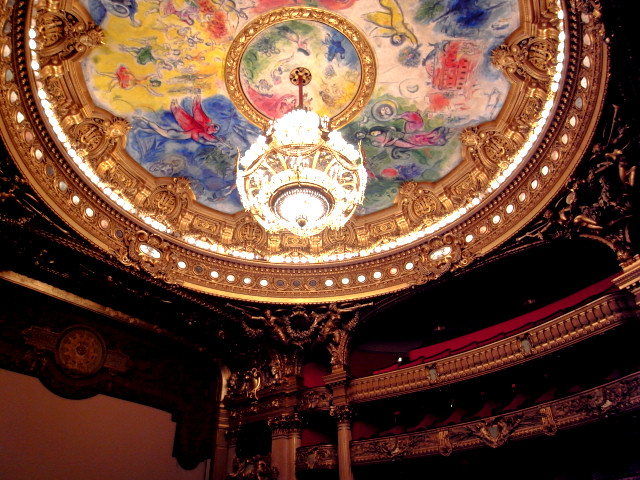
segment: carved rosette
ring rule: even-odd
[[[59,65],[65,60],[71,60],[78,61],[93,48],[104,42],[104,33],[98,26],[77,12],[40,10],[36,18],[36,29],[39,48],[39,61],[41,66],[54,65]]]
[[[39,350],[53,352],[57,364],[69,377],[82,378],[93,376],[104,367],[112,374],[125,372],[132,366],[129,357],[118,351],[109,350],[101,334],[95,329],[82,325],[74,325],[59,333],[40,327],[31,327],[23,332],[26,344],[34,346]]]
[[[300,431],[302,427],[302,422],[298,414],[283,414],[269,419],[268,424],[271,429],[273,435],[276,436],[289,435]]]
[[[80,377],[93,375],[101,369],[106,359],[106,347],[103,338],[95,330],[85,327],[75,327],[66,331],[61,334],[57,344],[56,355],[56,361],[61,367],[71,375]]]

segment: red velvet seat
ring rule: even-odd
[[[455,424],[462,423],[464,418],[468,417],[468,412],[460,407],[456,407],[451,413],[448,417],[443,420],[434,423],[433,426],[436,427],[441,427]]]
[[[547,390],[535,400],[534,404],[536,405],[554,400],[555,399],[559,389],[556,386],[552,387]]]
[[[496,409],[500,407],[500,403],[490,399],[475,413],[469,416],[468,419],[478,419],[482,418],[491,417]]]
[[[426,429],[430,427],[435,423],[438,418],[435,414],[427,413],[423,419],[416,425],[407,429],[407,432],[412,432]]]
[[[500,413],[505,413],[509,412],[514,411],[520,408],[526,401],[531,399],[530,396],[520,392],[518,392],[509,403],[500,409]]]

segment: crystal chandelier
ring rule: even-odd
[[[330,129],[330,120],[326,116],[321,118],[315,113],[301,108],[289,112],[279,119],[271,122],[265,131],[237,162],[237,187],[244,207],[269,232],[280,232],[286,230],[301,236],[313,236],[327,228],[338,229],[344,225],[363,201],[367,178],[361,149],[347,143],[339,132]],[[311,74],[304,67],[292,70],[290,80],[299,87],[299,105],[302,105],[302,87],[310,81]]]

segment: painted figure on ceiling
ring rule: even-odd
[[[203,110],[200,97],[198,96],[193,99],[192,114],[188,113],[174,98],[171,103],[170,110],[176,122],[180,128],[165,128],[149,120],[140,117],[139,120],[147,124],[147,128],[164,137],[174,140],[182,140],[190,138],[197,142],[206,144],[217,143],[221,141],[215,134],[219,131],[220,127],[216,124],[212,122],[208,115]]]
[[[116,16],[116,17],[129,18],[132,26],[136,27],[140,26],[140,22],[135,17],[138,10],[138,4],[136,0],[89,0],[88,5],[88,9],[93,19],[98,25],[102,24],[107,16],[107,13]]]
[[[364,18],[368,21],[376,26],[373,31],[375,35],[389,38],[393,45],[400,45],[407,40],[415,46],[418,44],[417,38],[410,25],[406,21],[402,9],[396,0],[379,0],[380,6],[386,10],[378,11],[365,14]]]
[[[429,131],[424,131],[424,121],[422,117],[418,112],[411,111],[402,113],[396,117],[404,120],[404,124],[402,132],[398,130],[393,126],[382,126],[378,125],[371,128],[368,133],[371,140],[371,144],[378,147],[391,148],[391,158],[403,158],[408,150],[418,149],[428,146],[443,146],[447,143],[449,136],[449,130],[445,127],[441,126]]]
[[[143,88],[149,93],[154,96],[161,97],[161,94],[154,90],[162,84],[160,77],[156,74],[152,74],[141,77],[134,75],[129,68],[124,65],[120,65],[114,73],[98,72],[99,75],[110,77],[112,79],[108,86],[107,91],[110,92],[117,86],[124,90],[129,90],[138,86]]]

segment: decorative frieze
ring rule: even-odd
[[[315,470],[334,470],[338,468],[338,458],[337,447],[334,445],[313,445],[315,446],[299,447],[296,451],[296,471]]]

